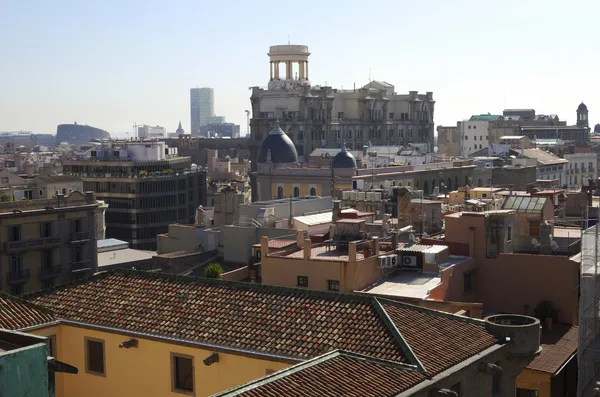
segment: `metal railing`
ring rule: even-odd
[[[8,273],[8,283],[10,284],[14,284],[26,282],[30,277],[31,275],[30,269],[25,269],[20,271],[12,272],[12,271]]]
[[[72,262],[71,265],[71,271],[74,272],[80,272],[84,271],[91,270],[91,260],[84,260],[82,261]]]
[[[60,244],[60,236],[53,236],[47,237],[33,238],[22,240],[7,242],[4,245],[6,252],[23,251],[23,250],[36,249],[46,248],[49,246]]]
[[[40,278],[45,279],[49,278],[56,277],[60,274],[62,270],[60,265],[53,265],[55,266],[42,267],[40,270]]]

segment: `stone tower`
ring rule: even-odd
[[[578,106],[577,111],[577,126],[582,127],[589,128],[588,111],[587,107],[583,102]]]

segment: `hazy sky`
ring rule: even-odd
[[[410,90],[434,91],[436,124],[450,125],[475,113],[500,113],[505,106],[535,108],[538,113],[554,113],[573,124],[577,106],[582,100],[589,106],[591,123],[600,123],[600,0],[579,1],[551,0],[488,0],[372,1],[337,0],[267,1],[180,1],[0,0],[0,131],[27,130],[56,133],[56,125],[75,121],[103,128],[112,133],[131,131],[133,123],[159,124],[174,132],[180,119],[186,131],[190,131],[189,88],[207,86],[215,88],[216,113],[246,128],[245,109],[249,109],[249,86],[266,86],[269,78],[268,46],[290,42],[310,46],[310,76],[312,83],[348,88],[367,84],[369,76],[392,83],[401,94]]]

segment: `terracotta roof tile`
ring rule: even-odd
[[[542,333],[540,344],[542,348],[540,355],[535,358],[527,367],[529,369],[555,374],[565,363],[571,357],[577,352],[578,342],[578,327],[565,324],[555,324],[552,331],[546,331]]]
[[[54,316],[50,310],[33,304],[27,301],[0,292],[0,329],[7,329],[16,330],[26,328],[37,325],[51,322],[55,320]]]
[[[367,397],[380,397],[393,396],[412,387],[426,379],[425,375],[407,367],[392,364],[345,352],[336,351],[310,361],[302,363],[251,383],[214,396],[269,397],[279,396],[292,397],[322,396]]]
[[[86,280],[29,297],[33,302],[51,308],[59,317],[88,324],[109,327],[253,352],[303,360],[310,359],[331,351],[340,349],[378,359],[419,365],[419,359],[429,373],[434,373],[451,366],[496,344],[496,338],[486,330],[483,322],[442,313],[402,303],[380,300],[370,296],[349,295],[171,275],[121,270],[96,275]]]

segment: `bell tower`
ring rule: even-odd
[[[270,59],[270,74],[269,89],[280,89],[290,85],[290,83],[297,84],[310,85],[308,70],[308,58],[310,54],[308,46],[302,45],[279,45],[271,46],[268,55]]]
[[[577,126],[582,127],[589,128],[588,112],[588,108],[583,102],[578,106],[577,111]]]

